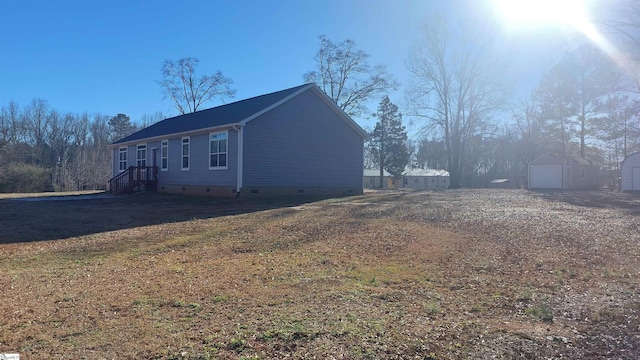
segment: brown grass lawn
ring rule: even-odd
[[[441,359],[640,358],[640,198],[629,194],[601,192],[537,193],[515,190],[464,190],[439,192],[383,192],[354,197],[302,203],[297,199],[257,200],[227,200],[147,194],[73,201],[48,201],[0,200],[0,352],[19,352],[22,359],[282,359]]]

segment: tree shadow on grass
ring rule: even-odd
[[[61,197],[44,200],[40,199],[8,199],[0,200],[0,244],[55,240],[131,228],[201,219],[207,219],[295,206],[310,202],[326,199],[327,197],[305,195],[296,196],[247,199],[224,199],[207,197],[148,193],[139,193],[123,196],[86,196],[70,201],[71,197]]]
[[[570,191],[554,191],[534,191],[542,198],[556,202],[565,203],[572,205],[592,208],[605,209],[620,209],[632,215],[640,215],[640,193],[605,191],[584,191],[580,190]]]

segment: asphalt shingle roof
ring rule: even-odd
[[[126,143],[132,141],[157,137],[173,134],[180,133],[237,123],[267,108],[291,95],[305,87],[309,86],[309,84],[304,84],[299,86],[239,101],[208,109],[203,110],[166,119],[134,133],[113,143],[116,144]]]

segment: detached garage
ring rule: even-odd
[[[638,152],[627,156],[621,165],[621,189],[624,191],[640,191],[640,152]]]
[[[529,165],[529,189],[587,189],[599,187],[599,167],[595,165],[590,161],[579,157],[544,155],[532,161]]]

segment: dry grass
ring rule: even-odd
[[[105,191],[74,191],[72,192],[54,192],[32,193],[0,193],[0,199],[7,199],[30,198],[54,197],[69,196],[73,196],[82,195],[80,196],[101,194]]]
[[[0,310],[0,351],[19,352],[24,359],[66,358],[247,359],[312,358],[377,359],[604,358],[635,359],[640,356],[639,282],[640,200],[632,195],[608,193],[531,193],[524,191],[469,190],[440,192],[388,192],[301,204],[294,199],[234,201],[145,194],[85,201],[21,202],[14,200],[0,200],[0,225],[5,230],[0,248],[0,289],[4,289]]]

